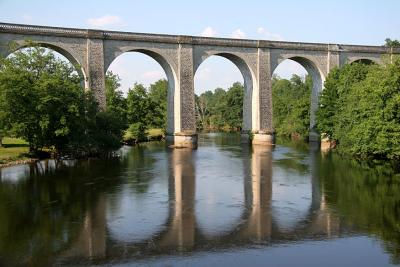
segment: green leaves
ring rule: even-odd
[[[42,48],[36,46],[18,51],[8,58],[2,60],[2,66],[0,70],[0,91],[3,99],[3,104],[1,108],[3,116],[3,125],[6,121],[7,126],[16,136],[21,137],[28,141],[32,150],[39,150],[45,147],[52,147],[61,148],[61,143],[65,143],[64,137],[71,131],[74,126],[77,114],[68,114],[68,107],[80,101],[84,102],[84,94],[83,90],[80,86],[80,79],[77,74],[72,65],[58,58],[52,53]]]
[[[391,40],[390,38],[386,38],[385,41],[385,46],[390,47],[400,47],[400,41],[398,40]]]
[[[376,65],[367,65],[359,63],[354,63],[332,71],[328,76],[320,100],[321,104],[317,113],[317,127],[320,132],[328,133],[331,138],[338,140],[340,150],[362,157],[400,159],[400,80],[400,62],[397,58],[393,63],[380,66]]]
[[[120,80],[119,76],[109,71],[107,71],[105,79],[106,99],[106,103],[107,111],[111,112],[115,114],[122,120],[126,122],[127,112],[127,101],[123,94],[119,89],[120,85]],[[127,125],[125,122],[125,128]]]
[[[215,89],[214,92],[210,91],[207,91],[196,97],[196,106],[197,128],[200,130],[209,130],[213,131],[218,130],[237,131],[242,130],[243,116],[244,87],[240,82],[236,82],[226,91],[220,88]]]
[[[310,104],[312,81],[310,77],[308,77],[304,80],[300,77],[294,74],[290,80],[282,79],[274,77],[272,82],[273,102],[273,118],[274,128],[278,136],[291,137],[296,137],[300,136],[304,138],[308,136],[309,132],[310,118]]]
[[[164,79],[161,79],[150,85],[148,92],[149,102],[150,107],[148,116],[149,126],[153,128],[166,128],[167,110],[168,85],[168,81]]]
[[[54,148],[59,153],[75,154],[79,151],[86,153],[101,153],[118,148],[121,144],[122,134],[121,116],[115,114],[119,109],[112,109],[106,114],[98,113],[97,105],[92,95],[84,90],[81,86],[82,79],[71,64],[55,56],[52,52],[37,46],[15,52],[9,58],[1,59],[0,70],[0,125],[1,129],[24,139],[29,143],[31,152],[36,153],[44,148],[50,149]],[[122,96],[115,92],[115,97],[108,97],[115,102]]]

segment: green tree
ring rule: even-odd
[[[342,110],[347,99],[351,85],[360,81],[364,80],[371,66],[370,65],[357,62],[345,65],[340,68],[332,69],[325,82],[324,87],[325,87],[320,96],[320,106],[316,113],[317,119],[317,129],[322,133],[326,133],[330,138],[335,139],[335,128],[338,124],[338,120],[340,120],[342,115]]]
[[[396,57],[393,62],[381,66],[375,65],[367,65],[359,63],[354,63],[333,71],[328,76],[325,85],[326,89],[321,94],[321,105],[317,113],[317,127],[319,131],[329,133],[330,137],[338,141],[340,151],[363,157],[400,159],[400,145],[399,141],[400,131],[400,60]]]
[[[139,122],[145,125],[150,125],[151,122],[149,118],[149,114],[150,102],[147,93],[146,88],[141,84],[135,83],[133,88],[129,89],[127,99],[127,122],[130,124]]]
[[[211,91],[206,91],[199,96],[195,95],[195,99],[196,117],[196,121],[197,129],[200,130],[204,130],[209,128],[210,106],[210,100],[213,96],[213,92]]]
[[[244,92],[244,88],[242,84],[238,82],[236,82],[229,88],[226,94],[226,104],[227,106],[223,113],[223,117],[226,123],[231,130],[239,131],[242,129],[243,117],[243,104]]]
[[[161,79],[150,85],[148,92],[149,110],[148,118],[150,122],[150,126],[153,128],[166,128],[167,110],[167,103],[168,85],[168,81],[164,79]]]
[[[4,92],[0,91],[0,148],[2,145],[2,139],[6,136],[8,131],[7,130],[8,127],[6,119],[7,119],[5,109],[5,97]]]
[[[71,154],[75,156],[82,156],[94,153],[106,153],[120,146],[122,138],[122,129],[121,120],[113,111],[107,112],[99,112],[98,106],[91,92],[85,92],[81,86],[82,78],[78,74],[74,66],[58,57],[51,51],[32,44],[32,47],[18,51],[6,59],[1,59],[0,70],[0,124],[2,130],[9,130],[17,137],[25,139],[29,144],[31,154],[37,154],[45,148],[52,149],[61,154]]]
[[[29,142],[31,152],[35,152],[45,147],[53,146],[58,150],[62,149],[64,144],[69,142],[73,132],[81,129],[81,122],[85,117],[84,107],[85,99],[85,93],[81,85],[81,79],[72,65],[56,57],[45,49],[35,46],[27,49],[17,51],[10,57],[1,60],[0,75],[0,91],[3,99],[1,107],[2,124],[6,124],[17,137],[23,138]]]
[[[146,125],[141,122],[131,123],[130,125],[124,136],[124,140],[128,143],[136,143],[141,142],[147,140],[147,132],[146,134],[147,129],[148,129]]]
[[[223,88],[218,88],[213,91],[207,91],[198,96],[195,97],[196,110],[197,126],[198,130],[217,131],[239,131],[242,129],[243,115],[244,88],[242,84],[236,81],[226,92]]]
[[[400,72],[400,61],[398,60],[384,67],[380,66],[371,67],[365,79],[352,85],[343,106],[335,130],[336,135],[342,149],[356,155],[363,156],[371,156],[377,158],[381,158],[400,159]]]
[[[210,102],[210,124],[211,130],[220,130],[226,125],[224,115],[224,113],[227,107],[227,103],[226,92],[223,88],[218,88],[214,90],[213,97]]]
[[[126,122],[127,103],[126,99],[123,95],[123,91],[119,90],[120,86],[120,77],[110,71],[108,71],[105,78],[106,100],[106,105],[107,111],[114,113],[117,116],[123,121]]]
[[[305,138],[309,135],[310,113],[310,97],[312,85],[311,77],[307,76],[304,80],[298,75],[293,75],[290,80],[282,79],[274,77],[272,82],[273,102],[273,118],[274,128],[278,136],[297,138],[300,137]]]
[[[400,47],[400,41],[395,39],[393,40],[389,38],[386,38],[385,41],[385,46],[388,47]]]

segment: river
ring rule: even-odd
[[[343,159],[335,153],[322,153],[315,147],[299,143],[279,143],[272,149],[265,147],[253,147],[240,143],[240,136],[227,134],[205,134],[199,136],[198,150],[168,149],[163,142],[148,143],[133,147],[124,147],[119,151],[120,157],[109,160],[59,161],[49,160],[30,165],[21,165],[0,169],[0,266],[78,266],[82,265],[117,266],[343,266],[391,266],[400,263],[400,177],[387,168],[381,167],[370,169],[351,160]]]

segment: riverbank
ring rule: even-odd
[[[3,145],[0,149],[0,167],[3,167],[12,165],[28,163],[37,159],[33,159],[28,156],[29,148],[28,143],[21,139],[8,137],[4,137],[2,141]]]
[[[165,134],[163,129],[161,128],[153,128],[146,130],[145,135],[144,135],[138,140],[136,136],[135,136],[127,130],[124,135],[123,138],[123,143],[126,145],[130,146],[145,142],[158,141],[162,140],[165,138]]]
[[[32,163],[38,160],[37,158],[33,158],[29,156],[28,151],[29,153],[29,144],[21,138],[4,137],[2,141],[3,145],[0,149],[0,168],[12,166],[22,164]],[[149,129],[147,132],[147,139],[145,142],[162,140],[164,137],[163,129]]]

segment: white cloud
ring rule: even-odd
[[[262,35],[262,37],[268,40],[283,41],[284,39],[281,35],[267,31],[266,29],[262,27],[258,27],[257,29],[257,33],[261,35]]]
[[[89,18],[87,21],[87,22],[90,26],[94,26],[98,27],[99,26],[116,25],[116,24],[120,25],[122,24],[122,20],[119,16],[111,15],[106,15],[101,17],[95,18]]]
[[[240,29],[236,29],[236,30],[232,32],[231,37],[233,38],[242,39],[246,37],[246,34]]]
[[[209,26],[207,27],[201,32],[201,36],[206,37],[215,37],[217,33],[217,31],[213,28]]]
[[[161,71],[155,70],[150,70],[152,71],[147,71],[142,74],[142,77],[145,79],[152,79],[157,80],[163,78],[165,78],[165,73]]]

